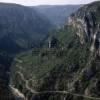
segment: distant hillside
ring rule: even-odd
[[[35,10],[28,7],[23,6],[14,4],[8,4],[0,3],[0,51],[6,51],[10,53],[14,53],[19,51],[23,49],[31,48],[32,47],[36,47],[40,45],[40,43],[47,35],[52,26],[50,22],[45,18],[41,15],[35,11]]]
[[[64,25],[71,13],[75,12],[76,10],[82,6],[83,5],[57,5],[59,6],[55,5],[51,6],[53,5],[45,5],[43,6],[37,6],[32,8],[36,8],[37,11],[45,15],[51,22],[52,23],[56,26],[58,27]]]

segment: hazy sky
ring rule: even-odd
[[[98,0],[0,0],[0,2],[3,2],[14,3],[26,5],[46,5],[46,4],[50,5],[54,5],[59,4],[57,5],[62,4],[84,4],[89,3],[95,1],[100,1]]]

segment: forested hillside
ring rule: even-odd
[[[32,9],[28,7],[23,6],[14,4],[6,4],[0,3],[0,51],[7,51],[9,53],[14,53],[33,47],[39,47],[40,45],[40,41],[41,43],[46,36],[47,36],[48,32],[52,29],[52,25],[47,19],[42,16],[40,16],[40,14],[33,9]]]

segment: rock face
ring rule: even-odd
[[[98,7],[97,5],[96,7],[97,3],[92,4],[90,5],[86,5],[86,6],[81,8],[79,11],[74,14],[71,15],[69,19],[69,25],[74,25],[72,26],[76,29],[76,33],[80,40],[81,44],[85,44],[87,41],[90,45],[90,50],[93,52],[96,50],[99,56],[100,56],[100,20],[98,18],[99,15],[97,14],[100,13],[100,9],[99,11],[100,6],[99,5],[100,4],[98,1]]]
[[[58,42],[57,38],[55,38],[54,36],[49,39],[48,47],[51,48],[56,48],[58,46]]]

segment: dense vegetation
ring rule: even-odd
[[[7,4],[0,4],[0,11],[3,12],[0,16],[2,20],[0,24],[1,29],[0,40],[0,69],[1,67],[0,74],[0,91],[9,87],[13,87],[23,93],[25,97],[29,100],[33,99],[34,100],[93,100],[100,99],[100,58],[99,53],[100,49],[98,40],[100,37],[99,25],[99,14],[100,2],[95,2],[85,6],[80,9],[75,13],[70,16],[75,20],[71,23],[75,24],[68,24],[50,34],[50,37],[47,38],[48,32],[52,27],[48,20],[41,17],[37,11],[32,9],[28,7],[23,7],[19,5],[14,5],[10,6]],[[45,37],[46,39],[45,43],[41,47],[40,45]],[[98,46],[98,48],[94,48],[92,52],[90,51],[91,45],[95,47]],[[84,42],[81,42],[82,39],[85,40],[86,35],[88,40]],[[19,52],[25,50],[15,56],[11,55]],[[8,85],[10,80],[10,86]],[[5,30],[5,26],[6,28],[8,30]],[[45,7],[42,8],[45,9]],[[78,30],[77,28],[78,25]]]
[[[16,58],[17,60],[14,64],[13,66],[15,67],[12,72],[12,76],[16,76],[12,78],[15,79],[17,78],[15,78],[18,74],[18,72],[23,73],[24,76],[29,82],[30,87],[38,91],[44,91],[48,90],[48,91],[52,90],[52,91],[56,90],[60,90],[64,91],[65,90],[69,91],[72,87],[70,86],[68,87],[69,82],[77,80],[75,78],[75,77],[77,78],[80,73],[80,72],[86,65],[87,60],[88,62],[89,51],[88,44],[83,46],[82,47],[77,37],[74,33],[75,31],[69,26],[65,26],[65,28],[60,30],[56,33],[58,34],[56,35],[59,41],[59,46],[56,48],[50,48],[52,49],[47,48],[37,49],[39,50],[32,49],[34,50],[27,52],[29,53],[24,53],[20,55]],[[16,81],[15,80],[15,83],[19,89],[21,88],[16,83]],[[20,80],[20,79],[21,78],[17,79]],[[62,49],[61,47],[62,45]],[[49,98],[47,99],[49,100]],[[71,31],[68,31],[69,30]],[[29,74],[30,73],[32,74]],[[35,85],[32,85],[33,84]]]
[[[19,54],[15,59],[15,61],[12,66],[12,84],[14,84],[16,88],[17,88],[22,91],[21,92],[25,94],[28,93],[27,97],[30,99],[31,95],[33,99],[40,100],[66,100],[64,99],[71,100],[94,100],[100,96],[99,91],[100,93],[100,84],[99,86],[100,81],[99,76],[100,78],[100,67],[99,69],[100,63],[100,58],[98,55],[96,49],[94,52],[90,52],[90,50],[91,42],[86,42],[82,44],[79,38],[81,38],[76,35],[77,31],[78,30],[74,27],[70,25],[66,25],[61,29],[60,29],[53,34],[53,36],[57,41],[57,45],[55,45],[55,47],[44,46],[41,48],[37,49],[33,49],[28,52],[22,53],[24,54]],[[65,91],[69,92],[68,94],[58,93],[46,93],[42,94],[43,92],[44,91]],[[33,95],[33,97],[31,92],[30,92],[29,88],[25,87],[28,85],[32,90],[37,91],[42,93],[39,95]],[[82,8],[77,12],[75,17],[79,17],[83,16],[80,12],[82,9],[88,11],[85,9],[86,5],[85,7]],[[93,4],[87,5],[88,8],[89,7],[92,9],[96,4],[94,2]],[[50,40],[48,39],[46,44],[48,44]],[[18,85],[16,81],[20,81]],[[98,17],[96,17],[95,22]],[[95,7],[98,8],[99,6],[98,4],[98,7]]]

